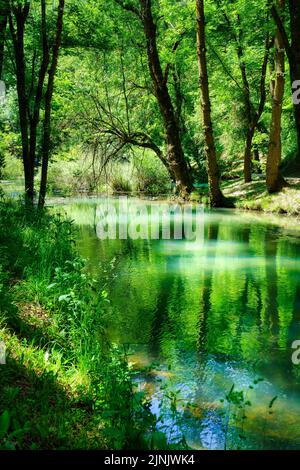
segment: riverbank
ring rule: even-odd
[[[256,212],[264,212],[268,214],[275,214],[279,215],[283,214],[296,217],[300,216],[300,178],[286,178],[288,185],[281,192],[271,195],[267,192],[264,179],[256,177],[252,183],[244,183],[243,178],[222,182],[222,188],[225,196],[231,200],[237,209]],[[4,193],[9,197],[16,197],[23,193],[23,183],[21,180],[13,181],[0,182]],[[173,194],[166,194],[158,196],[150,196],[143,193],[124,193],[126,192],[114,193],[105,193],[106,195],[123,196],[126,194],[130,197],[137,197],[149,200],[177,201],[178,199]],[[201,187],[194,191],[191,196],[191,200],[197,202],[208,205],[208,189],[207,185],[201,185]],[[60,199],[63,203],[67,198],[62,194],[58,193],[48,198],[48,204],[51,205],[53,200],[57,203]],[[82,197],[100,197],[103,193],[85,193],[80,193]],[[78,196],[78,192],[71,196],[71,189],[69,197]]]
[[[250,183],[244,183],[244,179],[239,179],[223,182],[222,187],[224,194],[234,205],[236,209],[280,215],[283,214],[296,217],[300,216],[300,178],[286,178],[287,186],[281,192],[270,195],[267,191],[264,179],[259,178]],[[198,201],[206,205],[208,204],[208,186],[202,185],[201,189],[197,189],[191,196],[191,201]],[[143,197],[147,200],[157,200],[172,201],[177,200],[176,196],[169,194],[165,194],[162,196],[146,196],[140,193],[129,193],[128,197]]]
[[[225,196],[233,199],[236,208],[240,209],[256,211],[262,211],[267,213],[280,214],[284,214],[292,216],[300,216],[300,179],[296,178],[286,178],[288,185],[279,193],[271,195],[267,193],[265,182],[263,179],[258,179],[250,183],[244,183],[244,181],[240,179],[224,183],[223,188]]]
[[[109,344],[103,316],[103,303],[108,302],[106,288],[86,273],[85,264],[74,247],[75,229],[70,221],[57,215],[29,213],[25,214],[21,204],[5,201],[0,206],[0,341],[2,345],[0,384],[0,449],[114,449],[129,448],[133,445],[143,448],[151,448],[151,431],[156,427],[143,396],[136,396],[125,355]],[[3,344],[6,350],[3,357]]]

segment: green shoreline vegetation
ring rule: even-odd
[[[146,398],[140,393],[135,392],[131,374],[124,354],[108,342],[102,310],[103,303],[108,301],[105,289],[85,272],[83,260],[78,257],[74,244],[75,229],[69,221],[57,215],[24,214],[24,209],[19,203],[6,201],[0,203],[0,311],[1,315],[0,338],[6,345],[6,365],[1,365],[0,384],[0,449],[116,449],[136,447],[151,448],[161,445],[161,434],[155,431],[156,419],[149,411]]]
[[[133,168],[129,170],[127,164],[122,171],[123,164],[112,165],[111,171],[114,175],[113,183],[104,178],[100,185],[92,190],[88,186],[90,174],[83,172],[80,181],[76,183],[76,177],[72,176],[72,171],[69,172],[69,179],[62,176],[58,179],[56,169],[52,174],[52,165],[50,164],[49,173],[50,183],[47,197],[59,197],[66,198],[79,195],[124,195],[158,199],[162,196],[166,199],[172,200],[176,199],[169,182],[167,176],[161,168],[161,180],[156,172],[157,168],[155,160],[154,167],[150,170],[142,165],[139,169],[139,174],[132,178]],[[286,177],[287,185],[279,193],[269,194],[261,177],[257,176],[249,183],[245,183],[241,177],[222,182],[222,188],[226,197],[232,201],[236,209],[257,212],[264,212],[268,214],[277,214],[291,216],[298,218],[300,214],[300,177]],[[21,195],[24,183],[19,162],[11,156],[11,163],[14,167],[14,171],[10,172],[10,168],[3,170],[2,193],[9,195]],[[190,201],[200,203],[209,206],[209,199],[208,188],[205,183],[194,189],[190,196]],[[137,184],[141,180],[141,172],[143,172],[143,186]],[[122,181],[116,182],[118,174],[122,174]],[[152,180],[152,185],[148,183]]]

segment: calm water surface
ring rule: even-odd
[[[151,240],[98,240],[96,233],[98,201],[86,199],[64,203],[63,208],[79,227],[79,249],[95,276],[101,276],[110,300],[105,312],[106,319],[111,340],[125,348],[134,367],[142,371],[137,376],[138,386],[151,396],[153,410],[158,416],[164,404],[162,388],[177,392],[180,428],[189,444],[195,448],[217,449],[230,448],[300,448],[300,366],[292,365],[292,342],[300,337],[300,234],[295,220],[288,230],[266,216],[244,214],[232,211],[205,212],[205,242]],[[222,401],[234,383],[236,391],[244,391],[245,399],[251,402],[246,408],[246,419],[242,419],[241,410],[235,426],[232,425],[235,408]],[[165,411],[165,425],[169,426],[170,438],[175,438],[179,430],[173,416]],[[147,374],[142,369],[152,365]],[[269,409],[269,403],[276,397],[273,406]]]

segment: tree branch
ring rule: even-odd
[[[289,61],[293,60],[292,59],[292,50],[290,45],[288,36],[283,22],[279,14],[275,5],[274,4],[271,8],[271,14],[281,35]]]
[[[172,53],[175,53],[177,49],[180,45],[186,32],[182,32],[178,40],[176,40],[172,47]],[[169,62],[166,66],[164,73],[164,83],[166,84],[168,80],[169,73],[171,66],[171,65]]]

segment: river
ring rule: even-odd
[[[90,272],[103,279],[103,287],[108,294],[103,313],[111,341],[126,351],[131,367],[136,371],[135,380],[138,389],[145,390],[150,398],[152,411],[163,418],[160,427],[167,432],[172,442],[182,434],[190,446],[196,449],[292,449],[300,448],[300,367],[292,362],[292,343],[300,338],[300,233],[297,221],[229,210],[204,212],[204,240],[101,240],[97,235],[97,212],[101,199],[80,198],[62,201],[59,208],[73,219],[78,228],[78,247],[81,255],[87,260]]]

